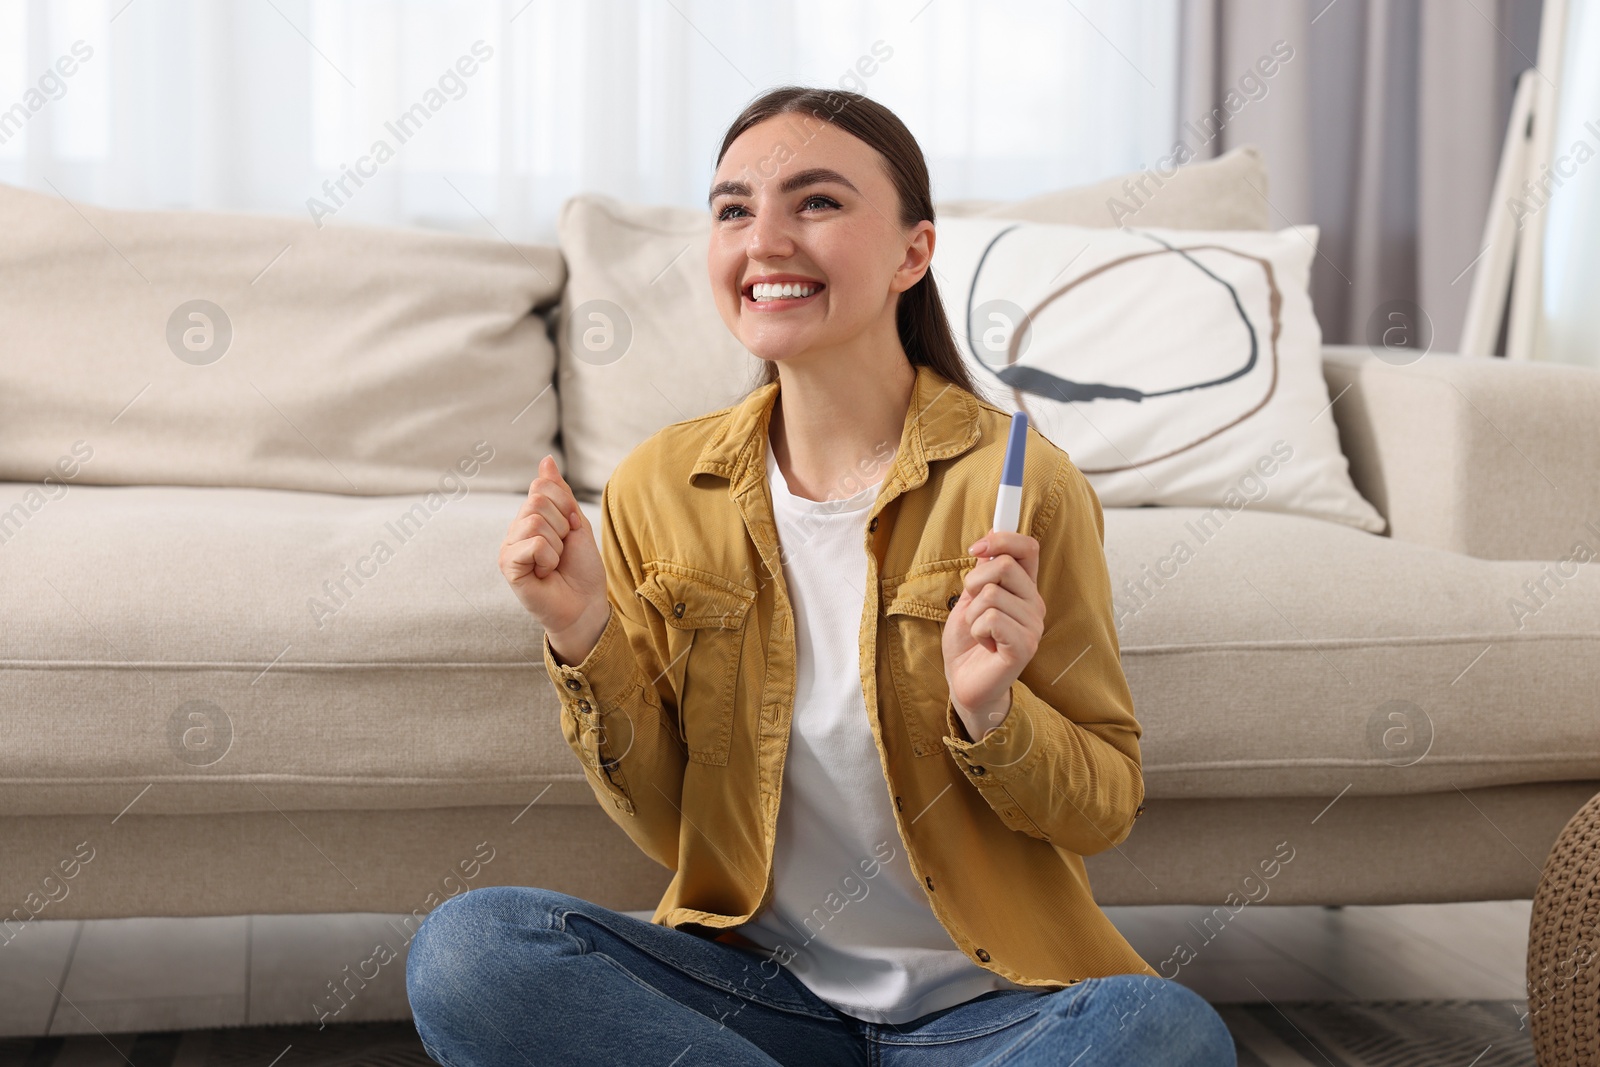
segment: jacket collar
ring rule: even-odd
[[[913,389],[893,467],[885,481],[900,481],[899,490],[914,489],[926,480],[929,460],[949,458],[965,451],[978,441],[980,404],[972,394],[953,384],[928,365],[916,365]],[[782,382],[775,381],[758,387],[736,406],[707,440],[687,478],[692,486],[699,474],[714,474],[729,479],[731,493],[738,495],[757,479],[765,479],[769,419]]]

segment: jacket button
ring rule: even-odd
[[[572,678],[568,678],[565,682],[568,689],[575,691],[581,689],[581,683],[578,679]]]
[[[984,948],[979,948],[975,950],[975,955],[982,961],[986,962],[990,961],[990,955]]]
[[[986,773],[985,768],[981,765],[973,765],[971,768],[973,775],[982,775]]]
[[[878,518],[874,517],[869,522],[867,530],[875,532],[878,526]]]
[[[933,891],[934,887],[930,876],[925,876],[925,880],[927,887],[929,891]]]
[[[959,594],[956,594],[949,597],[947,603],[948,608],[953,609],[956,605],[959,599]]]
[[[1137,807],[1134,816],[1136,818],[1143,814],[1145,810],[1145,803],[1140,803]]]
[[[897,795],[894,799],[897,811],[903,811],[902,802],[902,798]]]
[[[680,602],[674,605],[673,612],[675,617],[681,618],[684,614],[686,607],[684,603]]]
[[[582,711],[587,712],[591,709],[591,703],[586,699],[580,699],[578,706]]]

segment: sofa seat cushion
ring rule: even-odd
[[[138,814],[311,809],[376,809],[594,801],[558,726],[557,705],[540,653],[541,629],[510,592],[496,565],[500,543],[522,500],[519,494],[475,490],[466,477],[454,495],[351,496],[283,490],[172,486],[46,486],[57,495],[20,516],[13,506],[40,486],[0,482],[0,786],[0,813],[117,814],[131,803]]]
[[[1397,794],[1600,777],[1600,562],[1489,561],[1396,541],[1339,524],[1245,507],[1239,510],[1167,507],[1105,509],[1105,540],[1123,661],[1144,733],[1141,752],[1149,797],[1327,796],[1330,800],[1348,787],[1358,794]]]
[[[452,496],[362,497],[277,490],[166,486],[48,486],[0,484],[0,814],[141,814],[595,803],[557,724],[557,702],[539,653],[541,630],[505,587],[496,556],[520,495],[471,489]],[[1475,560],[1296,515],[1186,508],[1105,509],[1106,537],[1123,657],[1141,723],[1148,796],[1158,798],[1408,793],[1600,777],[1595,697],[1600,688],[1600,592],[1594,567]],[[1563,580],[1519,626],[1507,605],[1543,574]]]

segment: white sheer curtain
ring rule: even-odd
[[[970,0],[751,2],[747,0],[482,0],[454,3],[354,0],[0,0],[0,180],[98,204],[312,214],[318,201],[342,220],[430,226],[550,241],[561,202],[578,191],[598,191],[631,200],[703,206],[721,133],[745,103],[769,86],[789,82],[859,89],[897,110],[929,155],[937,200],[1018,197],[1134,170],[1169,151],[1175,128],[1177,0],[1086,0],[986,3]]]
[[[1309,285],[1325,343],[1366,344],[1369,325],[1391,300],[1409,301],[1429,317],[1434,351],[1453,351],[1459,346],[1474,265],[1482,248],[1482,229],[1511,106],[1516,75],[1537,52],[1540,0],[1183,0],[1183,65],[1187,87],[1180,122],[1208,114],[1279,41],[1295,52],[1206,148],[1219,152],[1250,142],[1264,151],[1268,171],[1271,226],[1313,222],[1322,229]]]
[[[1561,180],[1549,199],[1545,236],[1541,307],[1535,331],[1535,358],[1600,368],[1600,307],[1594,296],[1600,289],[1600,164],[1589,163],[1600,140],[1600,66],[1593,58],[1600,53],[1600,5],[1573,2],[1568,9],[1558,111],[1549,166]]]

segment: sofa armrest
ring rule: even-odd
[[[1430,353],[1413,364],[1393,365],[1360,346],[1325,346],[1322,363],[1341,443],[1357,488],[1388,519],[1390,537],[1485,559],[1533,559],[1551,561],[1570,556],[1580,539],[1593,551],[1600,547],[1600,371],[1578,366]]]

